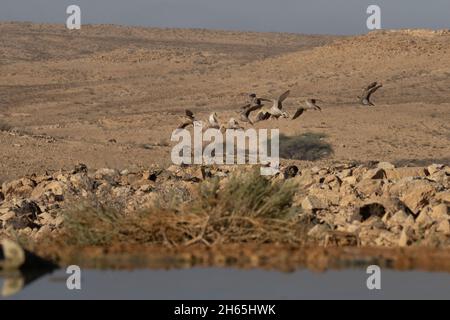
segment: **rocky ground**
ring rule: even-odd
[[[269,179],[283,183],[294,183],[296,188],[292,206],[297,209],[295,213],[308,219],[300,219],[298,223],[308,222],[307,236],[311,240],[324,246],[403,247],[411,246],[450,247],[450,166],[432,165],[428,167],[398,167],[386,162],[367,165],[341,164],[324,168],[318,167],[297,170],[296,166],[286,166],[278,176]],[[116,208],[124,215],[132,215],[149,208],[168,206],[175,198],[182,202],[195,201],[194,194],[200,184],[215,177],[224,185],[231,175],[241,174],[242,169],[235,167],[217,167],[209,168],[172,166],[166,169],[156,167],[143,171],[124,170],[120,172],[112,169],[89,170],[85,165],[79,165],[72,171],[61,171],[44,175],[34,175],[3,183],[0,192],[0,218],[3,234],[23,236],[35,242],[64,229],[64,212],[75,205],[94,203],[110,208]]]

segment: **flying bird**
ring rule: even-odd
[[[237,119],[231,118],[228,123],[227,128],[227,129],[236,130],[243,130],[244,128],[240,126],[238,122],[235,120]]]
[[[380,82],[380,85],[378,82],[374,82],[365,88],[361,97],[358,96],[359,99],[361,104],[367,106],[375,106],[370,100],[371,97],[373,93],[374,93],[383,86]]]
[[[308,99],[305,101],[306,107],[304,107],[302,106],[297,109],[293,117],[292,116],[292,120],[294,120],[300,117],[305,111],[309,110],[313,110],[322,111],[321,107],[317,105],[318,99]]]
[[[195,120],[195,116],[194,114],[191,110],[187,109],[185,111],[185,121],[178,126],[177,128],[180,129],[185,129],[191,125],[195,126],[194,125]]]
[[[288,114],[287,113],[282,111],[283,107],[283,102],[286,100],[290,93],[290,90],[289,90],[285,92],[277,99],[273,100],[273,105],[269,112],[270,112],[271,116],[277,119],[280,117],[288,118]]]
[[[216,129],[220,129],[221,127],[217,117],[217,113],[215,112],[210,115],[208,120],[209,124],[208,128]]]

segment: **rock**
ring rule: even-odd
[[[380,162],[379,164],[378,162],[377,168],[380,169],[386,170],[391,169],[395,169],[395,165],[392,164],[388,162]]]
[[[4,253],[0,257],[0,270],[12,270],[19,269],[25,262],[25,253],[23,249],[16,243],[12,241],[7,239],[0,240],[0,252]]]
[[[315,184],[319,180],[316,180],[310,171],[303,171],[300,176],[296,176],[294,179],[294,181],[300,188],[305,189],[309,188],[310,187]]]
[[[428,172],[425,168],[421,167],[402,167],[404,168],[386,169],[385,171],[387,180],[399,180],[408,177],[424,177],[428,176]]]
[[[389,229],[390,228],[391,228],[399,226],[403,226],[408,218],[408,214],[403,211],[404,210],[399,210],[389,219],[385,222]]]
[[[414,214],[418,214],[422,208],[424,208],[429,202],[430,198],[434,195],[435,191],[434,187],[430,183],[420,180],[418,180],[408,186],[408,188],[404,192],[400,199]]]
[[[378,168],[376,169],[372,169],[367,171],[363,176],[363,180],[366,179],[385,179],[386,177],[386,173],[384,169],[380,169]]]
[[[301,205],[304,210],[312,211],[322,209],[324,209],[328,207],[327,203],[314,196],[308,196],[303,200]]]
[[[332,205],[338,206],[340,202],[340,194],[337,192],[332,190],[326,189],[314,188],[310,188],[310,191],[309,196],[312,196],[318,199],[322,205],[326,206],[323,208],[327,208]],[[318,209],[324,209],[322,208],[315,208]]]
[[[416,219],[415,223],[415,227],[420,230],[421,229],[426,229],[430,227],[434,222],[433,218],[429,215],[429,210],[430,209],[426,208],[422,210]]]
[[[350,177],[343,178],[342,181],[343,184],[347,184],[353,186],[355,186],[358,182],[358,180],[356,176],[348,176]]]
[[[378,236],[375,241],[375,245],[381,247],[391,247],[397,244],[398,244],[399,240],[397,236],[391,232],[390,232],[386,230],[380,230]]]
[[[379,195],[381,194],[383,183],[384,185],[383,180],[377,180],[365,179],[361,181],[356,185],[356,189],[367,197],[374,194]]]
[[[450,205],[450,191],[444,191],[436,194],[435,199],[439,201],[449,203]]]
[[[366,220],[362,222],[361,227],[366,228],[375,229],[382,230],[380,229],[385,229],[386,226],[382,220],[379,216],[372,216]]]
[[[345,169],[343,170],[338,173],[337,172],[337,177],[342,180],[343,179],[349,177],[353,176],[352,175],[353,170],[351,169]]]
[[[358,236],[353,233],[337,231],[330,231],[326,233],[326,234],[324,243],[325,247],[333,246],[340,247],[354,247],[359,245],[360,243]]]
[[[437,229],[436,230],[441,233],[442,233],[447,236],[450,236],[450,223],[448,219],[444,219],[446,220],[442,220],[438,225]]]
[[[36,201],[41,199],[44,197],[48,197],[49,199],[52,195],[55,201],[63,201],[64,199],[64,194],[67,187],[63,182],[57,181],[51,181],[49,182],[43,182],[36,187],[31,194],[31,199]]]
[[[118,171],[113,169],[104,168],[96,171],[94,175],[95,179],[100,180],[106,180],[110,182],[111,182],[115,181],[118,177],[120,175]]]
[[[16,217],[16,213],[12,211],[9,211],[0,215],[0,221],[2,221],[2,226],[7,224],[8,222]]]
[[[406,247],[411,245],[412,243],[412,237],[410,236],[411,232],[410,232],[409,228],[404,228],[402,232],[398,241],[398,245],[401,247]]]
[[[432,175],[438,172],[439,172],[445,168],[445,166],[441,164],[434,164],[429,166],[428,165],[427,171],[428,169],[429,174]]]
[[[11,226],[16,229],[24,229],[30,227],[37,227],[36,221],[38,220],[38,216],[41,212],[40,208],[35,202],[28,200],[22,200],[12,208],[16,216],[12,218],[5,222],[5,226]]]
[[[448,219],[450,218],[449,214],[450,210],[450,208],[447,204],[443,203],[439,204],[439,205],[432,207],[431,212],[428,214],[436,221],[440,221],[444,219]]]
[[[24,199],[28,197],[29,197],[35,186],[36,185],[34,181],[28,178],[23,178],[18,180],[12,181],[8,183],[3,183],[2,188],[2,192],[5,196],[5,200],[10,200],[14,198],[19,198]]]

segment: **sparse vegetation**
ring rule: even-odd
[[[164,209],[156,207],[130,215],[124,215],[115,209],[82,205],[65,212],[65,229],[64,234],[69,244],[80,245],[106,245],[118,242],[124,242],[133,244],[160,244],[173,246],[203,243],[207,245],[231,243],[300,243],[305,241],[308,225],[299,224],[298,213],[292,209],[295,185],[291,183],[272,182],[261,176],[255,171],[239,176],[234,176],[224,185],[220,185],[219,180],[211,179],[200,184],[197,195],[193,201],[181,204],[171,209]]]

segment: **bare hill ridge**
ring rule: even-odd
[[[423,165],[435,162],[448,163],[450,152],[450,62],[450,35],[448,30],[415,30],[381,31],[353,37],[314,36],[293,34],[145,28],[103,25],[85,26],[79,31],[67,31],[63,25],[13,23],[0,23],[0,65],[2,76],[0,80],[0,180],[17,178],[29,173],[43,173],[48,169],[72,168],[75,163],[82,162],[93,168],[110,167],[120,169],[132,166],[146,167],[150,164],[170,165],[170,133],[178,125],[185,108],[190,108],[201,118],[205,119],[211,111],[218,111],[220,121],[228,121],[245,102],[247,92],[254,92],[272,98],[289,88],[292,93],[285,106],[290,113],[305,99],[315,97],[324,100],[322,113],[308,112],[297,121],[285,120],[258,123],[257,128],[279,128],[286,137],[299,137],[300,143],[305,143],[304,137],[315,136],[332,151],[325,157],[317,157],[314,162],[366,161],[375,160],[406,164],[413,163]],[[358,106],[356,96],[361,94],[361,88],[373,81],[382,81],[385,87],[374,95],[375,109]],[[304,157],[282,161],[299,162],[304,166],[316,165]]]

